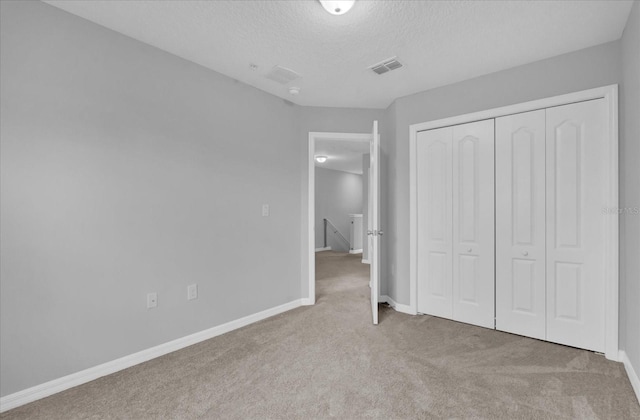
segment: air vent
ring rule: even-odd
[[[393,70],[403,67],[403,64],[398,61],[395,57],[394,57],[381,62],[383,63],[376,64],[370,67],[375,73],[380,75]]]
[[[300,75],[294,71],[280,66],[275,66],[264,76],[267,78],[276,82],[284,85],[294,80],[299,79]]]

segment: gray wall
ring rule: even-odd
[[[620,93],[620,162],[621,166],[620,177],[620,199],[621,207],[635,209],[640,208],[640,41],[640,2],[635,2],[622,38],[622,83]],[[636,373],[640,372],[640,214],[633,212],[625,212],[620,216],[621,284],[621,346],[627,353]]]
[[[299,107],[296,120],[299,140],[301,148],[299,159],[302,170],[299,180],[301,191],[300,202],[301,200],[300,225],[302,230],[300,238],[300,248],[302,255],[306,256],[314,250],[309,250],[308,222],[308,136],[310,132],[371,133],[374,120],[381,121],[385,114],[385,110],[371,109],[362,109],[315,107]],[[308,261],[305,257],[301,264],[300,278],[302,279],[301,294],[304,298],[308,296],[308,278],[309,272]]]
[[[315,215],[316,223],[315,230],[316,236],[315,241],[317,249],[323,247],[323,218],[329,219],[346,239],[350,241],[350,221],[349,214],[361,214],[363,207],[363,176],[346,172],[315,167]],[[348,252],[349,247],[328,229],[327,234],[328,245],[334,250]]]
[[[1,2],[0,25],[1,151],[1,269],[0,360],[2,396],[205,329],[300,298],[301,162],[303,143],[296,128],[297,109],[275,97],[39,2]],[[146,310],[146,292],[158,291],[159,307]],[[199,299],[186,302],[186,286],[198,282]],[[271,204],[271,217],[261,217],[261,204]]]
[[[390,160],[384,175],[388,180],[388,188],[383,201],[387,203],[386,234],[389,248],[384,252],[388,259],[387,263],[388,295],[400,303],[409,305],[409,125],[567,93],[621,82],[620,43],[616,41],[469,80],[397,99],[386,111],[390,118],[395,120],[395,133],[382,136],[383,149]]]

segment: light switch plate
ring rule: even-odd
[[[192,300],[197,299],[198,295],[198,291],[197,284],[192,284],[187,287],[187,298],[188,300]]]
[[[269,216],[270,215],[270,211],[269,204],[263,204],[262,207],[262,216],[265,217]]]

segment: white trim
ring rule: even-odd
[[[226,333],[304,305],[304,299],[298,299],[236,320],[168,342],[127,356],[74,373],[0,398],[0,413],[71,388],[150,360]]]
[[[417,219],[416,184],[417,156],[417,132],[488,119],[589,100],[604,98],[607,106],[609,142],[608,157],[606,155],[608,195],[604,205],[609,208],[618,208],[618,200],[618,84],[591,89],[507,106],[448,118],[410,125],[409,129],[410,177],[409,189],[410,199],[410,227],[409,231],[410,247],[410,306],[413,311],[417,311]],[[617,214],[612,214],[606,218],[605,257],[605,298],[606,302],[605,315],[605,355],[607,359],[617,360],[619,355],[618,338],[619,274],[618,257],[619,253],[618,232],[619,218]]]
[[[389,304],[392,308],[398,312],[399,312],[411,315],[416,315],[418,314],[414,311],[413,311],[410,305],[401,304],[397,302],[387,295],[384,295],[380,296],[379,301],[383,303],[385,302]]]
[[[363,259],[360,261],[364,264],[370,264],[370,261],[367,259]]]
[[[624,365],[627,374],[639,403],[640,403],[640,378],[638,374],[634,369],[625,351],[620,350],[619,355],[619,359]]]
[[[349,250],[349,254],[361,254],[363,253],[363,249],[361,248],[362,249]]]
[[[605,235],[604,239],[605,253],[605,356],[611,360],[618,360],[619,354],[619,216],[616,211],[614,215],[610,215],[605,218]],[[602,88],[607,107],[607,113],[609,140],[608,156],[603,157],[608,164],[608,169],[606,182],[608,186],[607,196],[604,203],[609,208],[619,208],[619,200],[618,121],[618,84]]]
[[[307,160],[308,174],[308,195],[307,199],[308,205],[308,217],[307,221],[308,237],[308,272],[307,276],[308,284],[308,298],[305,299],[306,305],[311,305],[315,304],[315,253],[311,250],[315,250],[315,155],[315,141],[319,139],[341,141],[357,141],[370,143],[372,140],[372,134],[366,133],[345,133],[323,132],[309,132],[308,141],[308,156]]]
[[[315,252],[329,251],[332,250],[331,246],[326,246],[328,247],[316,248],[315,247]]]

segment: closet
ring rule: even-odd
[[[417,311],[476,325],[600,352],[605,352],[605,291],[606,227],[603,209],[607,199],[608,114],[605,99],[601,98],[416,132],[416,165],[415,192],[417,244]]]

